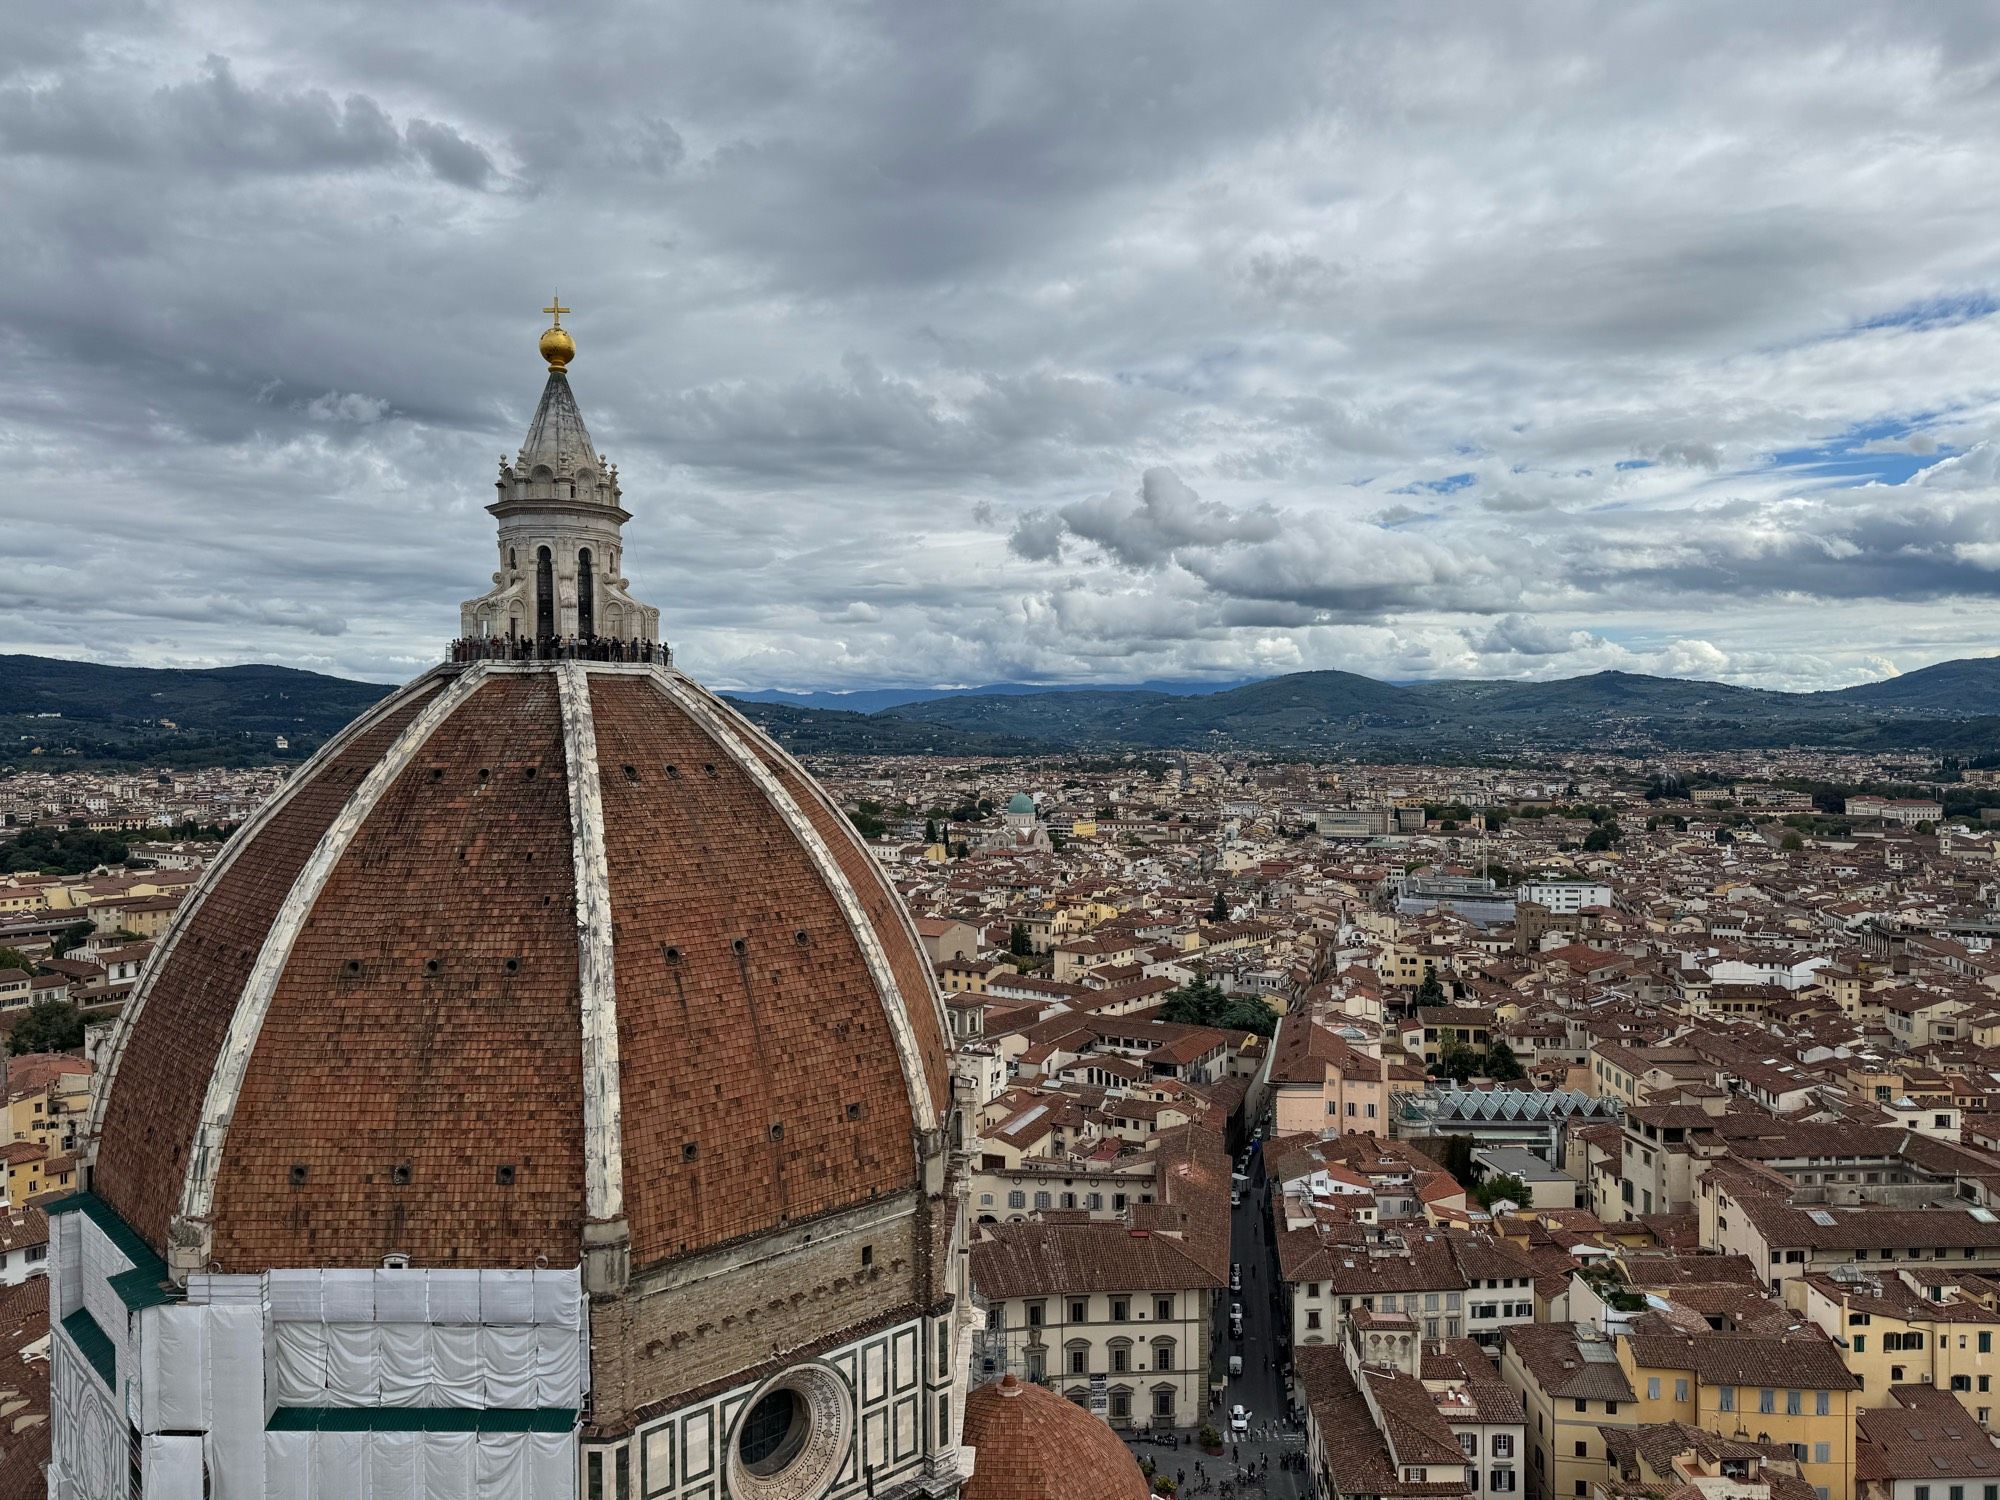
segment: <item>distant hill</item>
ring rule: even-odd
[[[1005,683],[953,689],[890,688],[823,692],[790,692],[774,688],[726,693],[736,702],[784,704],[800,708],[833,710],[870,714],[886,709],[951,697],[983,697],[1037,695],[1066,692],[1145,692],[1184,696],[1198,696],[1221,692],[1258,680],[1242,678],[1208,682],[1156,680],[1134,684],[1056,685]]]
[[[1885,680],[1842,689],[1825,696],[1882,709],[1945,713],[1956,717],[1975,714],[2000,714],[2000,656],[1948,661]]]
[[[951,698],[901,705],[877,714],[994,734],[1017,734],[1052,746],[1198,748],[1226,745],[1275,753],[1390,752],[1413,755],[1476,755],[1565,748],[1712,749],[1807,746],[1854,750],[1935,748],[1976,755],[2000,748],[2000,741],[1977,721],[2000,712],[2000,659],[1948,663],[1884,683],[1831,692],[1793,693],[1612,671],[1553,681],[1439,681],[1397,686],[1342,671],[1292,674],[1197,698],[1116,692]]]
[[[926,755],[992,757],[1045,753],[1048,748],[1019,735],[992,734],[917,721],[908,722],[886,716],[796,707],[789,704],[760,702],[725,695],[746,717],[795,754]]]
[[[245,765],[304,759],[391,687],[280,667],[255,664],[211,669],[147,669],[19,655],[0,655],[0,764],[135,765],[183,767]],[[745,713],[795,752],[1000,756],[1040,750],[1026,737],[877,719],[853,712],[818,712],[788,705],[738,701]],[[289,743],[283,752],[275,747],[280,735]]]
[[[23,762],[37,745],[47,757],[86,762],[184,766],[251,764],[304,757],[390,688],[277,666],[249,665],[207,669],[146,669],[18,655],[0,655],[0,764]],[[285,752],[275,748],[280,735],[289,741]]]
[[[806,754],[925,754],[986,757],[1085,749],[1232,748],[1280,754],[1381,754],[1465,757],[1570,749],[1690,750],[1801,746],[1856,750],[1949,752],[1968,759],[2000,752],[2000,658],[1947,662],[1883,682],[1828,692],[1789,693],[1615,671],[1544,682],[1442,681],[1398,686],[1340,670],[1297,673],[1209,691],[1205,685],[1155,684],[1117,688],[1034,689],[1015,684],[888,703],[867,712],[800,705],[798,697],[865,704],[873,695],[730,695],[742,710],[788,747]],[[25,764],[31,746],[78,763],[221,765],[270,761],[280,734],[298,759],[387,691],[386,687],[265,665],[196,670],[140,669],[0,655],[0,764]]]

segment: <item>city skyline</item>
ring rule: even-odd
[[[0,228],[13,274],[0,289],[0,419],[17,479],[0,509],[15,564],[0,649],[149,665],[271,661],[388,682],[437,657],[456,601],[485,587],[492,462],[515,443],[541,383],[532,345],[553,287],[575,308],[577,395],[634,511],[626,569],[688,668],[716,687],[795,688],[1255,677],[1333,667],[1391,680],[1635,670],[1796,689],[1834,687],[1989,650],[1997,560],[1995,225],[1980,172],[2000,123],[1984,85],[2000,58],[1992,17],[1821,6],[1516,15],[1260,8],[1242,18],[1115,8],[938,23],[909,13],[572,11],[565,27],[493,7],[399,16],[393,44],[354,11],[182,4],[147,13],[30,5],[0,76],[0,181],[19,208]]]

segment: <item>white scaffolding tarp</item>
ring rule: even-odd
[[[327,1328],[323,1323],[315,1322],[281,1322],[276,1325],[275,1376],[277,1404],[281,1406],[318,1406],[327,1404]]]
[[[263,1346],[265,1324],[260,1306],[233,1302],[207,1308],[206,1351],[211,1365],[203,1382],[212,1389],[211,1409],[218,1419],[208,1438],[214,1500],[257,1500],[264,1494],[264,1423],[275,1403],[266,1395]]]
[[[316,1432],[288,1431],[267,1433],[266,1500],[576,1500],[578,1453],[573,1435],[558,1433]]]
[[[344,1406],[355,1407],[570,1408],[582,1404],[582,1351],[579,1331],[560,1327],[285,1323],[277,1325],[275,1368],[278,1405],[290,1407]]]
[[[148,1435],[141,1439],[140,1460],[147,1500],[205,1500],[202,1439],[198,1436],[177,1435]]]

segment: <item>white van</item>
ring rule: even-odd
[[[1242,1288],[1242,1268],[1240,1263],[1232,1263],[1230,1273],[1229,1288],[1232,1293],[1240,1293]]]

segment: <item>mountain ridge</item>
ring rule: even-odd
[[[1098,688],[995,684],[991,691],[947,690],[862,712],[737,694],[724,695],[791,748],[805,752],[992,756],[1094,749],[1232,749],[1295,754],[1490,755],[1561,748],[1713,750],[1791,746],[1862,750],[1934,750],[1972,756],[2000,751],[2000,656],[1946,661],[1882,681],[1803,693],[1616,671],[1556,679],[1449,679],[1399,685],[1332,668],[1247,681],[1234,686],[1145,684]],[[391,688],[292,668],[255,664],[216,668],[139,668],[21,655],[0,655],[0,764],[23,764],[31,747],[83,763],[222,765],[301,758]]]

